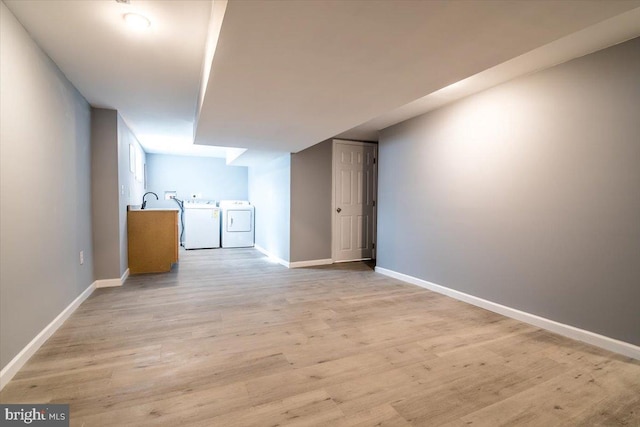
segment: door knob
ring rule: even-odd
[[[336,211],[339,213],[341,212],[341,208],[338,207]]]

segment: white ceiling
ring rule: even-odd
[[[114,1],[4,0],[7,6],[92,105],[117,109],[148,151],[223,156],[226,150],[206,146],[249,147],[233,164],[247,164],[243,159],[259,159],[260,153],[295,152],[334,136],[368,139],[377,137],[377,130],[497,83],[589,52],[640,35],[640,0],[578,1],[366,1],[350,0],[328,1],[228,1],[221,26],[212,38],[210,24],[212,1],[154,1],[132,0],[129,5]],[[153,21],[149,31],[135,34],[123,25],[122,14],[130,10],[141,11]],[[465,90],[438,90],[475,75],[461,86]],[[208,36],[213,61],[204,60]],[[204,87],[201,109],[196,112],[201,82]],[[196,116],[195,142],[201,146],[192,146]]]
[[[179,153],[182,147],[190,148],[193,144],[193,126],[204,56],[211,1],[190,0],[170,1],[131,0],[130,4],[119,3],[114,0],[3,0],[35,40],[52,59],[92,106],[117,109],[148,151],[162,151],[169,146]],[[133,32],[123,21],[123,13],[138,12],[148,17],[153,22],[147,31]],[[199,149],[199,155],[212,155],[224,157],[224,149]]]
[[[605,48],[614,44],[640,36],[640,8],[636,8],[564,37],[505,62],[438,90],[416,100],[374,118],[337,136],[337,138],[363,140],[377,140],[380,130],[440,107],[449,103],[520,76],[553,66],[558,64]]]

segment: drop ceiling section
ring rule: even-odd
[[[337,1],[289,2],[279,1],[257,2],[229,1],[218,43],[196,133],[196,143],[295,152],[352,128],[446,86],[639,5],[635,2],[516,1],[448,2]]]

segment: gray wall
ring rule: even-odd
[[[131,204],[139,204],[144,191],[144,182],[141,174],[140,179],[136,179],[136,174],[129,169],[129,145],[133,146],[137,157],[141,157],[143,165],[145,161],[145,154],[135,136],[115,110],[91,108],[91,137],[92,153],[91,157],[92,177],[92,211],[95,258],[94,272],[96,280],[119,279],[128,267],[126,212],[127,206]]]
[[[638,345],[640,341],[640,115],[640,38],[519,79],[382,131],[380,142],[379,180],[378,265],[383,267],[547,318]]]
[[[93,282],[90,181],[90,109],[87,103],[55,65],[36,45],[4,4],[0,2],[0,123],[0,251],[0,368],[4,367],[48,324],[83,291]],[[79,251],[84,251],[84,265],[79,264]]]
[[[249,168],[249,199],[255,207],[255,243],[273,255],[286,261],[290,261],[290,215],[291,207],[290,203],[291,187],[291,154],[286,154],[263,165]]]
[[[156,192],[161,199],[158,203],[153,197],[149,198],[148,207],[161,207],[176,208],[175,202],[162,200],[165,191],[177,191],[179,199],[188,200],[192,193],[201,194],[203,199],[214,200],[248,200],[248,168],[243,166],[227,166],[224,158],[217,158],[182,156],[147,153],[148,191]]]
[[[331,258],[332,231],[331,226],[332,213],[331,209],[332,185],[332,140],[328,140],[291,155],[291,261],[305,261]]]
[[[144,151],[135,136],[118,113],[117,128],[118,140],[117,147],[118,151],[117,155],[118,161],[117,173],[120,192],[118,206],[119,218],[119,226],[118,230],[119,240],[119,257],[120,263],[119,278],[123,275],[128,268],[128,250],[127,227],[127,205],[141,205],[141,200],[144,193],[144,166],[146,162],[146,156]],[[130,171],[129,157],[130,153],[129,148],[130,144],[134,148],[136,159],[141,158],[142,168],[138,178],[135,172]]]
[[[119,223],[118,148],[117,112],[113,110],[91,108],[91,187],[94,254],[94,275],[97,280],[120,278],[120,246]]]

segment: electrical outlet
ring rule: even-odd
[[[79,255],[80,259],[80,264],[83,265],[84,263],[84,251],[80,251]]]

